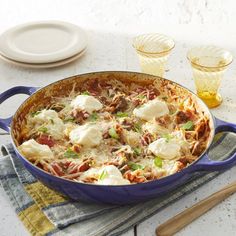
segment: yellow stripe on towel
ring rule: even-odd
[[[66,201],[67,199],[63,197],[54,191],[48,188],[39,182],[34,182],[36,183],[28,184],[24,186],[26,190],[36,203],[40,208],[43,208],[48,206],[52,204],[56,204],[61,203]]]
[[[18,214],[19,217],[31,234],[32,235],[37,236],[41,236],[46,234],[54,230],[56,228],[55,227],[48,219],[43,213],[40,209],[36,204],[35,204],[31,206],[22,211]]]

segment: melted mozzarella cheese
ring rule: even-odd
[[[159,178],[164,176],[166,175],[170,175],[176,173],[179,169],[179,162],[178,162],[174,160],[163,160],[162,163],[162,167],[157,167],[155,164],[153,159],[143,159],[139,161],[139,164],[143,165],[142,166],[151,168],[154,175],[155,176],[159,177]]]
[[[37,160],[38,158],[45,159],[51,159],[53,158],[53,154],[51,150],[47,145],[43,145],[38,143],[33,139],[31,139],[21,144],[19,147],[20,152],[28,159],[31,160]]]
[[[95,161],[96,165],[100,166],[101,165],[105,162],[107,162],[111,160],[112,156],[112,154],[108,152],[106,145],[102,144],[101,144],[94,148],[86,148],[82,149],[80,153],[82,157],[83,156],[88,157],[93,157],[94,161]]]
[[[64,133],[68,138],[70,133],[70,132],[77,127],[77,125],[73,123],[66,123],[65,126]]]
[[[142,126],[142,130],[145,131],[145,130],[152,134],[158,134],[160,135],[169,133],[169,130],[168,129],[161,126],[155,122],[155,120],[150,121],[152,122],[147,122]]]
[[[177,143],[181,146],[181,148],[189,149],[190,148],[190,144],[186,141],[185,136],[182,130],[178,131],[175,131],[171,133],[171,138],[172,136],[171,140]]]
[[[180,149],[181,147],[179,143],[174,140],[169,140],[168,142],[166,138],[161,138],[151,143],[148,148],[154,155],[159,156],[164,159],[172,159],[180,155]]]
[[[64,135],[63,134],[65,127],[63,121],[59,118],[55,118],[53,121],[53,123],[50,123],[45,126],[48,130],[48,133],[53,137],[56,139],[60,139],[63,138]]]
[[[87,147],[93,147],[99,145],[102,139],[102,133],[100,129],[96,125],[88,124],[84,124],[86,125],[79,126],[75,129],[74,129],[70,132],[69,137],[72,143],[75,143],[80,144]]]
[[[133,110],[133,113],[135,116],[147,121],[152,119],[156,117],[159,117],[165,115],[169,113],[169,111],[168,107],[165,102],[161,101],[160,102],[157,98],[146,103],[140,107]]]
[[[152,159],[141,158],[143,159],[139,160],[138,164],[140,164],[144,167],[155,167],[154,160]]]
[[[123,185],[130,184],[130,182],[126,179],[124,179],[121,173],[118,168],[113,165],[107,165],[109,166],[105,166],[101,169],[100,174],[103,173],[105,173],[105,177],[101,180],[99,180],[98,179],[97,184],[104,185]]]
[[[140,145],[140,134],[131,130],[129,131],[124,129],[123,132],[123,137],[125,142],[129,145],[133,147],[136,147]]]
[[[163,162],[163,167],[166,171],[168,175],[170,175],[176,173],[179,169],[179,165],[178,163],[180,162],[172,161],[174,160],[170,161]]]
[[[87,178],[97,178],[99,177],[100,169],[98,168],[90,168],[90,169],[82,173],[80,177],[80,180],[85,180]]]
[[[75,109],[79,108],[79,109],[87,111],[88,113],[92,113],[93,111],[97,111],[101,109],[102,109],[103,106],[101,102],[92,96],[86,95],[78,95],[73,101],[72,99],[71,106]]]

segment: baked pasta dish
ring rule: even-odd
[[[136,82],[126,82],[111,78],[106,80],[95,79],[84,81],[79,88],[75,85],[67,96],[52,97],[51,102],[28,113],[25,119],[26,121],[22,129],[22,140],[17,149],[32,163],[52,175],[78,182],[105,185],[123,185],[141,183],[162,178],[180,171],[196,160],[207,147],[210,132],[209,117],[198,107],[190,94],[176,94],[174,84],[162,81],[161,86],[154,81],[147,84]]]

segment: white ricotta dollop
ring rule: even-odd
[[[108,165],[103,167],[100,172],[100,176],[103,172],[103,178],[98,180],[97,184],[104,185],[123,185],[130,184],[130,182],[126,179],[124,179],[121,173],[118,168],[113,165]]]
[[[35,160],[39,158],[45,159],[49,159],[53,158],[53,154],[51,150],[47,145],[43,145],[38,143],[33,139],[31,139],[23,143],[18,147],[20,151],[27,159],[31,160]]]
[[[174,140],[168,140],[168,142],[166,138],[161,138],[151,143],[148,148],[154,155],[159,156],[164,159],[172,159],[180,155],[180,150],[181,146],[177,141],[173,139]]]
[[[56,111],[52,110],[49,109],[49,110],[44,109],[40,111],[31,118],[31,120],[35,123],[41,124],[51,119],[58,119],[59,117],[58,118],[58,113]]]
[[[78,95],[73,101],[72,99],[71,106],[75,109],[79,108],[79,109],[87,111],[88,113],[92,113],[93,111],[97,111],[101,109],[102,109],[103,106],[101,102],[94,97],[89,95]]]
[[[45,126],[43,127],[47,128],[47,133],[51,135],[52,137],[56,139],[60,139],[63,138],[64,134],[63,134],[65,127],[64,123],[63,122],[59,117],[57,112],[53,110],[47,110],[45,109],[41,111],[33,117],[32,116],[31,121],[36,127],[36,129],[40,128],[40,126]]]
[[[78,126],[78,127],[74,129],[70,132],[69,137],[72,143],[75,143],[80,144],[87,147],[93,147],[99,145],[102,139],[102,133],[98,126],[96,125],[90,124],[86,124],[84,125]]]
[[[159,117],[165,115],[169,113],[169,111],[168,107],[165,102],[161,101],[157,99],[156,99],[149,101],[141,106],[142,107],[136,108],[133,111],[133,113],[135,116],[148,121],[156,117]]]

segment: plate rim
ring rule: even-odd
[[[7,30],[0,35],[0,53],[1,55],[10,59],[16,61],[24,63],[52,63],[57,61],[64,60],[77,54],[83,51],[87,46],[87,35],[85,31],[77,25],[67,22],[56,20],[47,20],[43,21],[36,21],[20,24],[13,27]],[[60,52],[60,49],[57,56],[55,56],[55,53],[44,55],[34,54],[36,55],[32,56],[28,53],[22,54],[14,50],[9,44],[8,38],[13,36],[14,32],[24,29],[28,27],[37,26],[41,25],[51,25],[62,26],[71,30],[77,35],[77,42],[68,51]]]
[[[50,63],[26,63],[18,61],[13,60],[4,56],[0,54],[0,59],[8,63],[13,65],[23,67],[21,68],[39,69],[45,69],[62,66],[72,62],[76,60],[82,56],[84,55],[87,50],[87,48],[84,49],[84,50],[73,56],[65,59]]]

